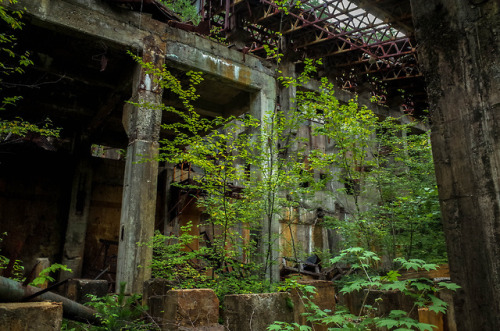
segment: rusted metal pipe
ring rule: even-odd
[[[93,324],[100,324],[100,322],[95,315],[95,311],[72,300],[51,292],[46,292],[36,297],[31,301],[46,301],[61,302],[63,306],[63,316],[70,319]],[[38,288],[30,286],[24,286],[20,283],[4,277],[0,277],[0,302],[22,302],[25,297],[33,295],[42,290]]]

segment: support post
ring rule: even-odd
[[[255,233],[259,238],[258,251],[262,258],[261,262],[264,266],[264,271],[267,279],[273,282],[279,281],[279,222],[277,216],[274,212],[273,206],[269,206],[268,210],[264,214],[262,220],[260,233]],[[251,97],[250,114],[262,122],[266,120],[275,110],[277,93],[275,80],[272,78],[263,82],[261,89]],[[265,164],[260,165],[261,172],[257,175],[264,181],[269,181],[277,167],[274,162],[277,156],[276,146],[267,145],[269,146],[262,146],[264,150],[268,151],[269,162]],[[266,199],[268,204],[272,203],[274,191],[267,191],[262,199]],[[266,125],[261,125],[259,130],[270,130]],[[261,131],[264,136],[266,132]]]
[[[500,8],[498,0],[432,0],[424,1],[412,0],[411,4],[419,50],[419,57],[427,83],[432,119],[432,132],[431,136],[444,229],[447,241],[450,271],[452,280],[462,287],[457,293],[455,306],[458,330],[500,330],[500,141],[499,137],[500,117]]]
[[[129,144],[127,149],[120,223],[119,243],[117,267],[117,291],[121,282],[126,282],[125,293],[142,293],[144,281],[150,278],[151,271],[146,265],[152,260],[152,249],[146,246],[139,246],[138,243],[145,242],[153,236],[155,220],[158,172],[158,163],[156,159],[158,155],[158,144],[161,121],[161,111],[158,107],[161,103],[163,90],[151,73],[139,66],[134,76],[132,100],[138,104],[127,104],[124,109],[123,120],[129,139]],[[143,62],[152,63],[156,68],[160,68],[164,62],[164,53],[165,45],[151,36],[144,39]]]
[[[86,234],[90,207],[92,176],[92,169],[90,159],[90,144],[85,136],[81,136],[75,144],[76,145],[74,153],[77,157],[72,186],[70,204],[66,234],[63,251],[62,264],[68,266],[73,272],[63,271],[60,272],[60,281],[72,277],[81,277]]]

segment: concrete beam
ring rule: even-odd
[[[127,48],[140,49],[144,47],[143,41],[145,37],[151,34],[163,34],[166,25],[158,21],[154,20],[148,15],[142,15],[139,13],[120,9],[109,5],[105,2],[96,0],[69,0],[65,1],[53,0],[34,1],[32,0],[20,0],[16,5],[7,4],[8,7],[19,9],[24,9],[26,15],[33,19],[33,23],[39,25],[67,33],[85,34],[93,38],[99,38],[103,40],[109,41]]]
[[[266,81],[263,77],[273,77],[275,73],[274,67],[270,64],[251,55],[245,55],[235,50],[230,49],[223,45],[217,44],[205,38],[200,37],[194,34],[168,27],[165,36],[167,43],[165,56],[167,65],[184,70],[197,70],[207,74],[215,76],[220,80],[246,91],[254,92],[263,88],[268,85]]]

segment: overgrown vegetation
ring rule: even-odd
[[[120,283],[119,294],[110,294],[104,297],[100,297],[90,294],[88,295],[91,301],[84,304],[95,309],[97,317],[102,325],[93,325],[75,322],[67,320],[63,320],[62,330],[71,331],[87,330],[98,331],[144,330],[158,330],[161,328],[146,314],[148,307],[141,304],[141,295],[133,294],[127,297],[124,293],[125,283]]]
[[[0,137],[0,144],[8,142],[8,140],[14,137],[24,137],[29,133],[33,133],[45,136],[51,136],[58,137],[60,129],[54,128],[48,118],[42,123],[33,123],[26,121],[15,115],[15,111],[16,103],[23,98],[18,95],[9,95],[4,92],[6,88],[14,86],[12,81],[16,76],[24,73],[26,68],[34,64],[28,51],[19,50],[17,46],[17,39],[15,32],[22,29],[23,25],[22,21],[23,11],[19,10],[9,11],[4,4],[16,4],[18,0],[0,0],[0,25],[2,32],[0,32]]]
[[[190,0],[161,0],[160,2],[170,9],[174,12],[178,14],[181,20],[185,22],[191,22],[195,25],[198,25],[201,19],[199,14],[198,9]]]
[[[345,295],[360,293],[363,301],[358,313],[350,311],[345,306],[337,306],[334,312],[320,309],[313,301],[314,287],[295,283],[291,286],[302,293],[302,298],[307,310],[307,321],[315,325],[327,326],[329,330],[371,330],[375,329],[431,331],[436,327],[430,324],[420,322],[410,316],[419,308],[425,307],[436,313],[446,313],[447,304],[438,297],[437,293],[445,289],[453,291],[460,287],[455,284],[446,282],[435,282],[426,278],[399,280],[401,270],[436,270],[438,265],[425,263],[423,260],[398,258],[394,260],[394,265],[398,266],[398,270],[392,270],[384,275],[380,275],[376,267],[382,261],[376,254],[359,247],[342,250],[340,255],[332,259],[331,263],[338,263],[350,265],[352,276],[337,283],[340,294]],[[395,291],[411,298],[413,305],[408,311],[393,309],[386,315],[379,313],[379,308],[383,303],[384,294]],[[269,326],[267,330],[314,330],[310,326],[293,323],[276,322]]]
[[[416,121],[403,125],[400,119],[389,117],[381,120],[372,112],[364,107],[359,107],[355,99],[343,105],[334,97],[332,84],[323,78],[319,92],[298,92],[298,100],[301,111],[314,111],[309,116],[318,118],[322,123],[314,128],[313,135],[325,137],[335,142],[335,150],[331,152],[312,150],[309,156],[312,168],[327,175],[329,180],[339,184],[331,191],[343,214],[342,218],[327,216],[324,225],[333,227],[338,230],[344,240],[344,248],[359,246],[380,251],[391,260],[399,256],[403,256],[408,259],[419,258],[441,263],[446,261],[446,252],[444,238],[442,231],[434,169],[428,133],[418,130]]]
[[[309,300],[310,288],[304,288],[310,311],[308,321],[331,326],[335,329],[364,329],[375,328],[432,330],[431,326],[410,319],[409,312],[394,310],[387,316],[377,316],[377,300],[369,304],[366,298],[375,291],[397,290],[413,298],[417,307],[427,306],[437,312],[443,312],[446,304],[434,294],[443,288],[452,289],[457,287],[443,282],[436,284],[422,279],[399,280],[398,269],[379,276],[380,258],[367,249],[374,249],[393,261],[393,267],[405,269],[435,269],[437,265],[424,263],[422,257],[438,263],[446,260],[428,134],[416,129],[415,123],[403,124],[396,118],[381,119],[354,99],[342,104],[334,95],[334,86],[324,78],[317,91],[303,89],[319,62],[306,59],[304,71],[296,77],[280,77],[283,87],[298,89],[289,109],[268,108],[260,120],[248,115],[207,119],[197,113],[192,103],[199,98],[195,88],[204,79],[200,73],[187,72],[187,86],[165,68],[158,69],[136,57],[140,64],[155,76],[160,86],[176,95],[183,105],[182,109],[161,105],[161,109],[179,120],[162,126],[173,138],[162,140],[160,160],[173,164],[189,164],[194,174],[189,181],[173,183],[177,188],[192,198],[205,217],[197,226],[187,222],[167,236],[158,232],[147,244],[154,249],[154,258],[150,265],[154,277],[168,278],[177,288],[212,288],[221,300],[226,294],[263,292],[273,290],[279,237],[274,225],[281,223],[289,228],[294,219],[286,216],[299,209],[316,209],[318,192],[330,192],[344,217],[325,216],[322,225],[336,229],[341,236],[345,247],[362,246],[345,250],[329,262],[350,265],[353,277],[344,281],[341,293],[364,291],[363,308],[355,315],[339,308],[335,313],[322,311]],[[145,310],[140,305],[136,296],[125,298],[121,287],[120,294],[101,298],[94,297],[89,305],[96,309],[104,325],[92,327],[97,330],[150,329],[155,327],[140,319]],[[3,75],[22,74],[24,68],[32,64],[28,53],[18,54],[14,51],[15,36],[2,32],[0,42],[6,46],[0,50],[11,59],[0,62]],[[11,135],[22,136],[29,132],[52,135],[58,134],[49,127],[30,124],[19,119],[0,121],[0,139],[4,140]],[[333,148],[329,151],[313,148],[309,140],[296,133],[304,123],[310,123],[312,135],[332,141]],[[0,5],[1,20],[13,29],[20,29],[22,12],[8,12]],[[166,2],[170,6],[183,6],[182,12],[186,20],[195,21],[197,13],[184,2]],[[268,330],[308,330],[307,326],[276,323]],[[1,110],[19,100],[19,96],[3,97]],[[292,236],[292,249],[296,262],[303,257]],[[48,272],[65,266],[53,266],[39,281],[51,280]],[[0,256],[0,269],[10,261]],[[279,60],[280,56],[278,51],[271,55]],[[0,89],[4,81],[0,77]],[[21,276],[22,268],[15,276]]]
[[[180,223],[181,230],[166,236],[159,234],[148,244],[154,246],[156,259],[152,263],[154,275],[168,278],[181,288],[214,287],[220,296],[231,291],[235,293],[269,290],[273,279],[273,264],[277,263],[275,252],[279,238],[272,224],[293,222],[284,218],[287,210],[314,208],[318,191],[330,191],[346,218],[325,217],[323,225],[334,227],[343,237],[345,247],[361,246],[367,249],[375,248],[390,259],[403,256],[407,259],[429,257],[434,261],[444,261],[445,255],[428,135],[415,129],[415,123],[403,124],[396,118],[381,119],[354,99],[347,103],[340,102],[334,95],[334,86],[323,78],[318,91],[301,90],[320,62],[305,60],[305,70],[297,77],[280,77],[284,88],[297,87],[296,97],[289,109],[269,109],[260,121],[252,116],[205,118],[196,112],[192,104],[198,97],[196,87],[203,79],[199,73],[186,73],[188,84],[184,85],[165,68],[159,69],[134,57],[162,86],[177,96],[183,105],[182,109],[162,105],[158,107],[179,119],[174,123],[162,125],[164,129],[172,133],[172,138],[161,141],[161,160],[173,164],[188,164],[193,171],[189,181],[173,183],[203,210],[204,221],[196,227]],[[313,148],[307,139],[297,134],[299,127],[308,122],[315,122],[311,134],[333,141],[333,149],[328,152]],[[296,244],[292,242],[295,260],[302,258]]]
[[[65,265],[57,263],[53,263],[48,267],[40,271],[38,275],[34,278],[30,279],[26,282],[26,278],[24,274],[25,269],[22,261],[18,259],[14,260],[10,259],[2,254],[0,249],[0,276],[6,276],[7,277],[18,282],[25,282],[30,284],[27,285],[39,287],[47,283],[54,282],[55,280],[52,276],[56,273],[60,271],[67,271],[71,272],[72,270]],[[3,240],[3,237],[8,235],[5,231],[4,233],[0,234],[0,244]],[[8,272],[8,274],[4,275],[4,272]]]

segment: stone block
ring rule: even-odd
[[[225,296],[224,326],[229,330],[247,331],[266,330],[269,325],[276,321],[286,322],[290,323],[294,322],[294,316],[293,305],[289,293],[265,293],[261,294],[251,294],[229,295]]]
[[[444,322],[445,326],[444,329],[448,331],[457,331],[456,317],[455,314],[454,298],[455,292],[448,290],[441,290],[439,293],[439,298],[446,302],[448,305],[447,309],[446,314],[444,317]]]
[[[51,264],[48,258],[37,258],[36,261],[35,267],[33,273],[33,279],[39,276],[41,272],[42,271],[47,268],[50,267]],[[44,283],[38,286],[39,288],[43,289],[47,288],[48,284],[48,283],[46,280]]]
[[[332,282],[319,280],[302,280],[297,283],[304,285],[315,287],[316,291],[312,298],[312,302],[318,306],[322,310],[328,309],[334,313],[336,304],[335,299],[335,290]],[[297,289],[291,290],[291,296],[294,306],[294,320],[301,325],[307,325],[311,326],[311,324],[307,322],[306,317],[302,315],[307,312],[304,302],[303,296],[308,294]],[[321,331],[327,331],[328,327],[325,325],[320,325],[314,324],[314,330]]]
[[[209,289],[187,289],[185,290],[171,290],[167,292],[165,300],[165,308],[163,316],[164,323],[161,329],[171,331],[190,330],[203,331],[201,330],[212,331],[224,330],[222,326],[218,324],[219,316],[219,301],[213,290]]]
[[[443,314],[441,313],[437,313],[433,311],[431,311],[426,307],[422,307],[424,308],[418,308],[418,322],[434,325],[433,331],[444,331],[444,322]]]
[[[82,304],[91,301],[87,294],[91,294],[100,297],[107,295],[109,286],[108,281],[104,280],[77,279],[71,279],[65,286],[63,295],[72,300]]]
[[[0,329],[3,331],[58,331],[61,329],[62,317],[63,312],[62,303],[48,302],[27,302],[23,303],[0,303]]]
[[[165,303],[168,291],[172,289],[173,287],[170,281],[163,279],[158,278],[154,278],[144,282],[143,291],[143,302],[147,305],[148,309],[148,313],[155,321],[159,326],[164,324],[163,318],[165,309]]]
[[[401,310],[410,312],[409,317],[418,320],[418,310],[414,309],[414,299],[406,295],[399,291],[385,291],[373,290],[368,293],[365,291],[357,291],[345,294],[342,299],[344,303],[351,313],[355,315],[359,315],[361,308],[363,304],[375,306],[377,310],[375,313],[376,316],[384,316],[389,314],[391,310]],[[383,299],[380,301],[375,301],[378,299]]]

